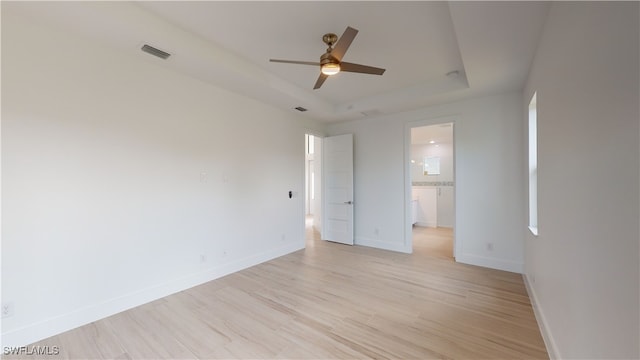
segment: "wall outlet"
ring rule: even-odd
[[[200,256],[200,263],[206,263],[207,259],[206,260],[206,255],[202,254]]]
[[[493,243],[489,242],[490,243],[487,243],[486,248],[488,251],[492,251],[494,250],[494,246]]]
[[[286,241],[286,236],[287,235],[283,234],[281,236],[281,241]]]
[[[378,228],[374,228],[373,232],[375,236],[375,237],[379,237],[380,229]]]
[[[226,249],[222,251],[222,257],[226,257],[227,255],[227,250]]]
[[[207,183],[208,181],[208,174],[205,172],[201,172],[200,175],[200,182],[203,183]]]
[[[9,317],[14,315],[14,307],[12,302],[3,302],[1,305],[1,317],[4,318]]]

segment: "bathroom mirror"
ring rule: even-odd
[[[425,157],[424,160],[424,166],[423,171],[424,175],[440,175],[440,157]]]

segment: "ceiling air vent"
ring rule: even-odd
[[[304,112],[308,110],[308,109],[298,106],[298,107],[293,108],[297,110],[299,110],[297,111]]]
[[[171,54],[146,44],[142,46],[141,50],[145,52],[160,58],[166,60]]]
[[[361,114],[368,117],[372,117],[384,114],[379,110],[377,109],[371,109],[373,110],[362,111]]]

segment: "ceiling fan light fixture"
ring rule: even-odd
[[[329,76],[334,75],[340,72],[340,65],[336,63],[326,63],[321,66],[321,72],[325,75]]]
[[[342,72],[360,73],[374,75],[382,75],[385,71],[385,69],[359,64],[346,62],[342,62],[342,59],[358,32],[358,30],[348,26],[342,36],[339,38],[334,33],[328,33],[323,36],[323,41],[328,47],[325,53],[320,56],[320,62],[288,60],[270,59],[271,62],[295,64],[305,65],[309,65],[317,67],[319,64],[321,72],[317,79],[313,89],[319,89],[328,77]]]

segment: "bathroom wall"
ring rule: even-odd
[[[411,178],[413,186],[412,191],[413,195],[419,199],[419,209],[426,210],[418,213],[418,226],[454,227],[454,169],[453,142],[440,142],[433,144],[412,144],[411,149]],[[427,212],[426,205],[421,203],[432,196],[423,191],[428,189],[436,189],[435,198],[437,202],[437,220],[435,223],[430,219],[425,218]],[[424,157],[440,156],[440,175],[424,175]]]
[[[412,144],[411,149],[411,158],[412,162],[411,167],[411,172],[412,182],[451,182],[454,180],[453,161],[453,143],[442,143],[440,144]],[[423,168],[424,163],[423,162],[425,157],[430,157],[432,156],[436,156],[440,157],[440,175],[424,175]]]

